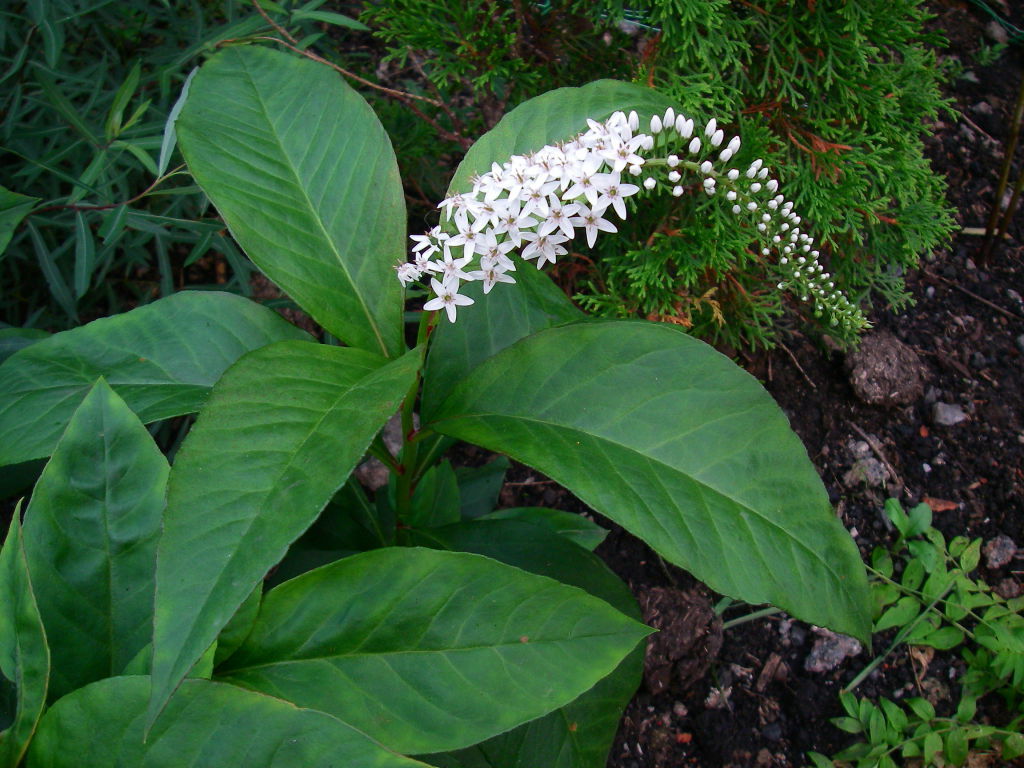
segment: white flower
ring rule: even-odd
[[[579,204],[579,214],[570,220],[573,225],[585,228],[588,244],[591,248],[595,243],[598,231],[617,232],[615,225],[602,217],[604,210],[603,208],[592,210],[588,208],[584,204]]]
[[[638,192],[640,187],[636,185],[621,182],[620,174],[605,174],[601,182],[602,190],[596,205],[603,209],[612,206],[621,219],[626,219],[626,210],[624,199]]]
[[[537,266],[538,270],[548,261],[555,264],[557,255],[564,255],[568,251],[560,244],[570,239],[558,233],[544,234],[529,232],[523,232],[523,239],[530,242],[523,250],[522,258],[527,260],[538,258]]]
[[[513,284],[516,282],[512,277],[496,266],[492,266],[483,270],[471,272],[472,279],[483,281],[483,291],[486,296],[498,282]]]
[[[475,303],[472,299],[457,292],[458,286],[440,282],[434,278],[431,278],[431,288],[437,296],[424,304],[424,309],[430,311],[444,309],[450,322],[455,322],[456,318],[457,306],[467,306]]]

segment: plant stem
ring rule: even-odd
[[[423,364],[421,363],[413,383],[403,402],[401,410],[401,420],[403,447],[400,456],[400,463],[396,468],[397,475],[396,488],[396,511],[399,522],[408,517],[411,509],[411,498],[415,487],[414,480],[419,444],[411,438],[415,436],[414,412],[421,381]],[[437,312],[421,312],[417,335],[416,345],[421,351],[421,362],[426,360],[426,346]]]
[[[903,627],[883,653],[875,657],[848,685],[843,688],[841,692],[851,692],[900,645],[913,630],[954,587],[951,582],[942,593],[938,596],[911,622]]]
[[[723,631],[736,626],[768,616],[774,615],[782,612],[781,609],[773,607],[767,607],[722,623],[722,627]]]

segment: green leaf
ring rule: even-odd
[[[456,469],[460,500],[460,518],[470,519],[483,516],[492,512],[497,504],[499,495],[504,482],[505,476],[510,464],[507,457],[501,456],[480,467],[461,467]]]
[[[639,684],[644,650],[642,645],[626,658],[615,671],[573,702],[543,717],[467,749],[441,756],[431,756],[428,761],[438,765],[463,767],[512,765],[551,768],[603,768],[623,711]],[[640,612],[629,589],[599,558],[568,542],[552,529],[546,529],[518,520],[492,521],[479,519],[425,532],[413,533],[414,539],[432,547],[480,554],[510,565],[578,587],[603,600],[632,618],[640,620]]]
[[[309,338],[304,332],[287,323],[275,313],[243,298],[223,293],[181,292],[131,311],[51,336],[15,353],[0,366],[0,466],[49,455],[74,412],[100,375],[145,423],[196,411],[221,373],[243,353],[278,340]]]
[[[0,185],[0,256],[2,256],[13,235],[16,228],[39,200],[39,198],[27,196],[13,192]]]
[[[917,716],[923,720],[928,721],[935,717],[935,711],[933,706],[925,699],[918,697],[906,699],[906,703]]]
[[[422,753],[463,748],[567,704],[613,670],[650,630],[584,592],[476,555],[409,548],[387,548],[356,555],[299,577],[267,593],[254,631],[221,672],[228,681],[270,693],[302,706],[333,714],[398,752]]]
[[[19,503],[15,509],[5,542],[0,552],[0,594],[4,595],[0,607],[0,672],[17,687],[17,703],[13,721],[8,729],[0,733],[0,768],[16,768],[34,733],[45,706],[50,666],[50,656],[45,632],[39,612],[25,555]]]
[[[918,599],[912,596],[906,596],[901,598],[892,606],[886,610],[874,625],[873,632],[881,632],[894,627],[901,627],[910,623],[921,611],[923,607]]]
[[[196,679],[185,681],[157,724],[144,736],[144,715],[150,684],[148,676],[108,678],[76,691],[57,702],[44,717],[29,754],[31,768],[206,768],[240,766],[255,768],[307,768],[313,766],[358,766],[362,768],[412,768],[423,764],[388,751],[348,725],[323,713],[298,708],[281,700],[226,684]]]
[[[264,48],[248,46],[230,48],[211,57],[192,81],[187,101],[176,124],[179,145],[194,177],[213,202],[247,255],[325,329],[350,345],[395,358],[403,350],[402,293],[392,265],[405,259],[405,205],[395,156],[383,127],[365,100],[325,65]]]
[[[942,749],[942,737],[937,733],[932,731],[925,734],[922,757],[925,765],[931,765],[935,757]]]
[[[1002,745],[1002,757],[1006,760],[1012,760],[1024,754],[1024,734],[1018,733],[1013,733],[1006,738]]]
[[[163,535],[159,547],[153,669],[154,692],[150,707],[151,721],[195,661],[207,649],[251,591],[313,521],[356,466],[375,434],[393,414],[412,383],[421,358],[418,349],[393,362],[362,350],[298,342],[281,342],[243,356],[218,382],[178,454],[170,478]]]
[[[901,585],[907,590],[914,591],[919,588],[925,576],[925,570],[924,566],[920,560],[915,558],[907,562],[900,581]]]
[[[885,714],[890,725],[901,735],[908,725],[908,719],[906,714],[900,706],[888,699],[882,698],[880,701],[880,705]]]
[[[932,521],[932,509],[925,503],[920,503],[909,511],[909,527],[906,534],[908,537],[924,534],[927,529],[931,527]]]
[[[710,347],[671,327],[640,322],[611,321],[565,326],[542,331],[509,347],[475,369],[447,398],[426,427],[501,452],[534,467],[574,492],[584,503],[638,535],[669,561],[689,570],[718,592],[753,603],[771,602],[800,618],[869,641],[870,606],[866,575],[855,544],[833,514],[822,483],[780,410],[754,379]]]
[[[100,378],[77,409],[38,482],[26,515],[24,532],[26,556],[35,581],[39,608],[50,642],[52,662],[50,701],[92,681],[119,674],[151,638],[156,550],[169,466],[146,429],[121,398]]]
[[[307,20],[317,21],[336,26],[344,27],[360,31],[369,31],[369,27],[359,21],[335,12],[315,10],[297,10],[292,12],[291,16],[294,21]]]
[[[942,626],[937,629],[925,635],[917,640],[918,644],[930,646],[939,650],[948,650],[960,644],[964,638],[963,630],[953,626]]]
[[[141,70],[141,60],[136,60],[115,94],[105,122],[104,132],[108,143],[117,137],[121,131],[124,112],[128,105],[138,86]]]
[[[951,764],[955,766],[961,766],[966,761],[968,754],[968,741],[965,731],[957,727],[952,727],[954,728],[945,735],[944,752],[946,757]]]
[[[555,325],[584,320],[586,316],[576,308],[547,275],[537,270],[533,265],[513,255],[517,268],[515,286],[501,286],[484,297],[481,282],[467,283],[460,291],[476,301],[473,305],[461,308],[458,322],[452,323],[442,320],[432,336],[425,374],[421,413],[428,419],[455,386],[478,365],[524,337]]]
[[[642,122],[651,115],[663,113],[669,105],[678,108],[677,104],[655,89],[625,82],[604,79],[579,87],[568,87],[552,90],[521,104],[504,116],[495,127],[481,137],[470,149],[456,171],[449,186],[449,193],[470,190],[472,177],[489,171],[493,162],[502,162],[514,154],[524,154],[572,137],[587,130],[587,118],[603,121],[616,111],[637,110]]]
[[[863,727],[860,721],[854,718],[848,717],[838,717],[831,719],[832,724],[837,728],[845,732],[853,734],[857,734],[863,732]]]
[[[219,665],[238,649],[250,632],[258,614],[262,599],[263,585],[258,583],[250,593],[230,620],[219,633],[216,643],[216,649],[213,661],[214,666]]]
[[[181,93],[169,112],[165,125],[157,167],[157,175],[161,176],[167,171],[174,148],[177,142],[176,125],[179,116],[186,102],[191,82],[199,68],[195,67],[189,74],[183,83]],[[190,255],[189,260],[193,261],[199,257]]]
[[[13,327],[0,329],[0,363],[2,363],[14,353],[43,339],[48,338],[51,334],[44,330],[35,328],[24,328]]]
[[[31,220],[27,225],[40,268],[49,287],[53,299],[65,312],[70,319],[74,321],[78,320],[76,302],[56,262],[55,253],[50,250],[44,241],[39,231]]]
[[[960,566],[964,573],[969,573],[976,569],[980,561],[981,539],[979,538],[973,540],[967,547],[959,559]]]
[[[95,243],[91,232],[81,211],[76,211],[75,226],[75,253],[74,294],[76,299],[80,299],[89,289],[91,277],[95,264]]]
[[[408,519],[403,522],[410,526],[420,528],[430,528],[457,522],[460,517],[460,493],[456,475],[449,462],[446,459],[426,472],[416,486],[411,502],[411,507]]]
[[[586,550],[593,551],[607,537],[608,531],[597,524],[581,515],[566,511],[537,507],[520,507],[497,510],[478,519],[485,520],[502,520],[506,519],[519,520],[550,529]]]
[[[903,537],[906,537],[910,528],[910,521],[898,499],[890,498],[884,502],[884,512]]]

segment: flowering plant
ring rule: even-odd
[[[530,261],[553,262],[580,229],[590,240],[629,213],[627,199],[667,183],[643,170],[662,167],[674,193],[684,171],[704,174],[704,192],[724,194],[781,252],[779,271],[843,323],[859,316],[826,289],[808,237],[758,165],[745,181],[696,162],[703,140],[652,90],[607,80],[527,102],[476,143],[455,175],[444,227],[415,239],[414,260],[397,273],[404,283],[428,277],[433,292],[407,345],[401,286],[392,269],[406,242],[402,188],[389,139],[363,99],[317,63],[242,45],[217,53],[194,77],[175,129],[189,168],[250,258],[341,345],[316,342],[266,309],[229,294],[187,292],[42,340],[15,353],[0,368],[0,465],[49,457],[21,523],[17,513],[0,556],[0,670],[16,689],[16,705],[0,745],[0,765],[66,766],[373,765],[440,764],[603,765],[619,713],[639,682],[639,641],[648,633],[626,588],[591,552],[604,533],[595,523],[563,512],[529,508],[494,511],[505,465],[458,471],[440,457],[460,439],[532,465],[724,595],[781,606],[796,616],[868,639],[870,610],[864,569],[799,441],[758,382],[711,348],[670,326],[628,321],[588,321]],[[170,465],[142,424],[198,411],[199,415]],[[392,471],[371,499],[350,474],[368,452]],[[401,426],[398,447],[389,447],[379,433],[397,410]],[[694,159],[644,158],[683,140]],[[722,164],[739,148],[735,139],[717,152]],[[725,141],[716,128],[703,136],[716,148]],[[635,133],[642,115],[652,133]]]

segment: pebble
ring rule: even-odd
[[[1017,337],[1015,341],[1018,348],[1022,352],[1024,352],[1024,334],[1022,334]]]
[[[1024,298],[1022,298],[1021,294],[1011,288],[1007,288],[1006,293],[1007,297],[1014,301],[1018,303],[1024,303]]]
[[[933,299],[935,295],[936,291],[934,286],[928,286],[925,291],[925,295],[927,299]]]
[[[960,423],[966,420],[967,416],[959,405],[936,402],[933,407],[932,414],[933,423],[943,426],[952,426]]]
[[[839,666],[846,658],[860,654],[862,649],[861,645],[856,639],[843,635],[834,633],[828,630],[822,629],[816,630],[819,636],[804,663],[805,670],[811,672],[824,672],[832,670]]]
[[[843,476],[843,481],[846,486],[852,488],[862,484],[870,488],[883,486],[888,476],[888,472],[882,463],[877,458],[870,457],[860,459],[854,463],[850,470]]]
[[[1006,535],[1000,534],[1000,535],[986,542],[983,548],[987,566],[993,569],[1001,568],[1012,560],[1016,553],[1017,547],[1014,541]]]

